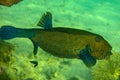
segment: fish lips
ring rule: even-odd
[[[107,51],[107,56],[106,54],[105,59],[109,59],[112,54],[112,52],[111,51]]]

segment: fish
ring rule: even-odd
[[[0,5],[1,5],[5,6],[10,7],[15,4],[19,3],[19,2],[23,0],[0,0]]]
[[[52,24],[52,14],[49,12],[47,12],[43,14],[38,23],[37,26],[39,26],[42,28],[33,28],[29,29],[21,28],[16,28],[13,26],[5,25],[0,28],[0,38],[4,40],[7,40],[18,37],[21,38],[28,38],[32,41],[34,48],[33,52],[35,56],[37,54],[38,48],[39,47],[45,51],[45,52],[49,53],[54,56],[61,58],[75,59],[79,59],[82,60],[87,67],[91,67],[95,65],[98,59],[99,60],[109,58],[111,54],[112,55],[111,49],[112,51],[112,47],[101,35],[84,30],[70,28],[60,27],[53,27]],[[35,62],[36,63],[34,60],[33,63]]]

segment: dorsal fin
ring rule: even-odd
[[[40,20],[37,25],[38,26],[40,26],[44,28],[45,29],[52,29],[52,14],[49,12],[47,12],[43,14]]]

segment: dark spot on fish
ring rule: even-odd
[[[95,39],[96,42],[99,42],[101,40],[100,37],[96,36]]]

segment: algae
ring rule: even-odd
[[[0,40],[0,80],[11,80],[9,77],[9,76],[7,72],[8,69],[10,65],[9,62],[10,64],[11,54],[14,49],[14,46],[11,44],[2,40]]]
[[[115,54],[111,55],[110,59],[106,60],[103,60],[98,63],[98,65],[96,65],[92,72],[93,76],[93,80],[120,80],[120,54],[118,53],[113,53]]]

